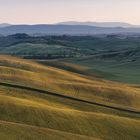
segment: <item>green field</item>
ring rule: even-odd
[[[91,57],[92,58],[80,59],[75,60],[75,59],[67,62],[72,63],[87,67],[87,71],[90,73],[95,73],[95,74],[100,76],[105,79],[121,82],[133,84],[140,84],[140,72],[139,74],[140,67],[139,62],[140,64],[140,59],[136,59],[138,60],[134,62],[130,60],[123,61],[119,60],[120,61],[112,60],[105,60],[95,59]]]

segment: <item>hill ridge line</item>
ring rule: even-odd
[[[34,91],[47,94],[50,95],[59,97],[64,98],[71,99],[69,100],[74,100],[80,102],[86,103],[99,106],[101,107],[108,108],[112,109],[126,112],[131,113],[137,114],[140,115],[140,112],[135,110],[126,109],[113,106],[111,106],[100,103],[88,101],[85,100],[72,97],[59,94],[45,90],[33,88],[34,87],[27,87],[20,85],[12,84],[10,83],[0,82],[0,85],[3,86],[9,87],[22,89]]]

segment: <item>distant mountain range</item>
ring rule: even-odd
[[[140,26],[133,25],[125,23],[113,22],[115,23],[108,22],[104,23],[86,22],[83,23],[79,22],[61,22],[63,23],[53,24],[47,24],[29,25],[18,25],[4,24],[0,24],[0,34],[3,35],[7,35],[19,33],[34,34],[38,34],[57,35],[62,35],[66,34],[71,35],[86,35],[105,34],[125,34],[136,33],[140,34]]]
[[[69,21],[65,22],[56,23],[59,25],[85,25],[89,26],[104,27],[114,27],[112,28],[118,27],[129,28],[140,27],[139,25],[133,25],[128,23],[120,22],[82,22],[72,21]]]
[[[0,23],[0,28],[2,28],[7,27],[12,25],[7,23],[2,23],[1,25]]]

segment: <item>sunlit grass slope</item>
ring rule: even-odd
[[[8,121],[9,122],[13,122],[35,126],[52,129],[53,130],[58,130],[63,132],[74,133],[73,137],[76,135],[86,136],[95,138],[106,139],[121,139],[125,138],[130,139],[137,139],[140,137],[139,133],[140,129],[140,125],[139,114],[125,112],[117,110],[90,104],[80,102],[73,100],[68,99],[40,93],[38,92],[33,92],[29,90],[24,90],[2,86],[1,85],[0,100],[0,120]],[[10,131],[15,137],[14,131],[19,131],[18,135],[15,136],[18,137],[22,135],[22,131],[20,132],[21,129],[16,130],[17,126],[13,131],[12,125],[8,126],[7,130]],[[34,139],[34,135],[32,138],[32,134],[39,130],[33,129],[31,133],[25,136]],[[1,133],[7,136],[3,125],[1,123]],[[58,139],[62,139],[59,136],[58,138],[57,133],[53,135]],[[27,132],[28,128],[24,130],[24,126],[23,125],[23,131]],[[42,133],[39,135],[47,136],[47,133],[42,135]],[[70,136],[66,134],[64,138]],[[38,132],[36,136],[38,139]]]
[[[37,127],[23,124],[14,123],[10,122],[0,121],[0,138],[4,140],[19,140],[19,138],[23,140],[33,140],[56,140],[56,138],[62,140],[93,140],[98,140],[100,139],[95,139],[91,137],[83,136],[70,133],[68,133],[56,130],[44,128]]]
[[[48,66],[44,66],[31,61],[28,61],[8,56],[0,56],[0,77],[1,77],[0,81],[15,84],[42,89],[59,94],[63,94],[64,95],[82,99],[89,101],[93,101],[100,102],[107,104],[121,105],[129,107],[133,107],[138,109],[140,106],[140,101],[139,103],[140,95],[140,90],[135,88],[129,87],[129,85],[121,84],[97,79],[97,78],[91,80],[91,79],[79,75],[74,73],[68,72],[63,70]]]
[[[34,140],[38,139],[45,140],[63,140],[67,139],[78,140],[102,139],[109,140],[136,140],[140,138],[140,115],[139,111],[140,103],[139,104],[140,96],[140,92],[138,88],[133,88],[128,85],[124,85],[117,83],[101,80],[96,78],[91,79],[85,76],[48,66],[44,66],[34,62],[8,56],[0,56],[0,127],[0,139],[11,140],[25,139]]]

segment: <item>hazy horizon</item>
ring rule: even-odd
[[[74,24],[74,22],[81,23],[120,23],[121,25],[121,23],[133,25],[131,26],[135,25],[133,26],[140,26],[140,24],[135,24],[127,22],[122,22],[124,21],[120,22],[122,21],[98,21],[100,22],[96,21],[75,21],[77,20],[73,21],[68,21],[70,20],[66,21],[61,21],[49,23],[16,23],[4,22],[0,22],[0,24],[4,24],[15,25],[43,25],[47,24],[45,25],[49,24],[47,25],[51,24],[49,25],[54,24],[55,25],[56,24],[67,23],[67,25],[69,25],[68,22],[71,22],[69,23],[73,22]]]
[[[0,23],[22,24],[49,24],[68,21],[75,21],[84,22],[88,21],[93,22],[123,22],[131,24],[140,25],[140,19],[138,13],[140,13],[140,1],[138,0],[85,0],[35,0],[0,0]]]

